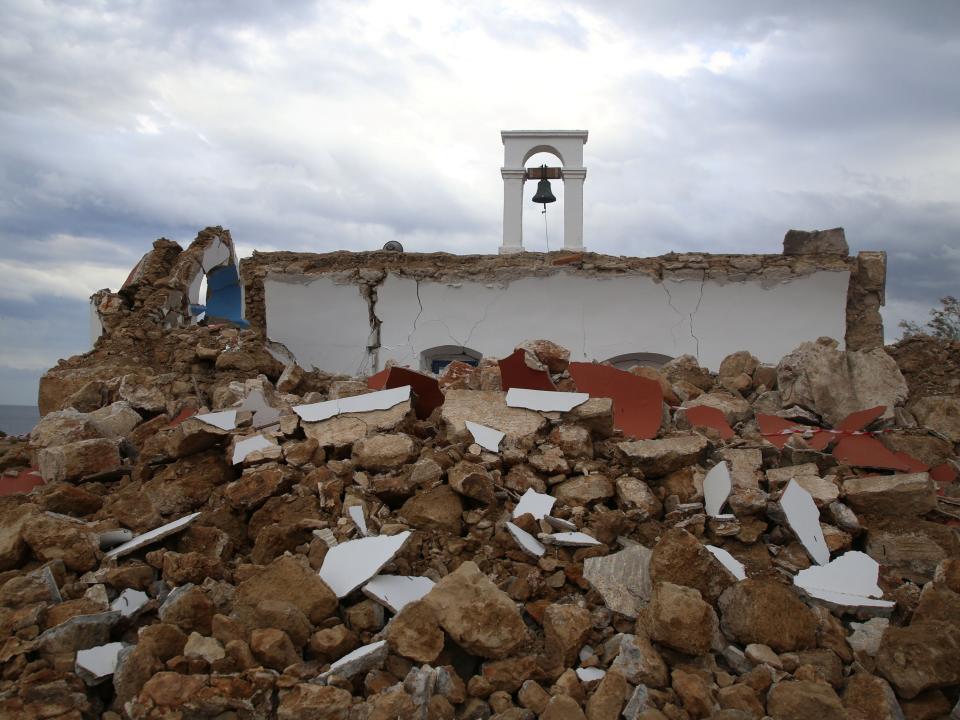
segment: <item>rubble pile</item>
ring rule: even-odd
[[[278,363],[252,332],[211,326],[161,332],[120,326],[93,351],[110,362],[83,366],[88,382],[42,418],[24,446],[4,455],[7,474],[35,472],[43,479],[33,490],[0,496],[0,716],[24,718],[118,718],[559,719],[933,718],[949,716],[960,694],[960,498],[957,480],[960,427],[956,393],[913,396],[896,362],[882,349],[843,352],[829,339],[803,344],[773,368],[742,351],[727,358],[715,375],[684,355],[661,368],[621,369],[569,362],[569,352],[545,340],[523,343],[509,359],[449,364],[438,378],[395,367],[370,378],[329,378]],[[167,357],[169,377],[145,383],[133,368]]]

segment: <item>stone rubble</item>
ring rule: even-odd
[[[365,378],[337,378],[278,362],[255,331],[208,325],[176,329],[145,322],[141,308],[155,307],[156,283],[137,285],[88,360],[65,361],[44,383],[43,417],[25,445],[4,455],[5,468],[40,467],[44,482],[29,492],[0,497],[0,717],[84,719],[236,718],[566,720],[645,720],[945,717],[960,696],[960,517],[958,422],[947,376],[925,377],[901,350],[842,351],[824,340],[804,344],[768,373],[749,352],[733,354],[715,375],[687,356],[641,374],[663,389],[663,422],[655,439],[634,439],[614,430],[612,402],[600,398],[533,409],[510,406],[489,360],[457,368],[440,407],[422,419],[410,394],[387,407],[355,400],[326,417],[293,409],[368,393]],[[803,543],[819,531],[832,562],[853,551],[880,563],[875,585],[890,608],[843,606],[805,594],[793,579],[815,565]],[[835,428],[848,414],[883,404],[886,409],[867,429],[926,469],[886,471],[848,465],[806,441],[817,427]],[[563,392],[574,392],[566,350],[544,340],[521,346]],[[809,427],[778,447],[758,427],[759,412]],[[700,405],[719,409],[734,435],[690,424],[685,410]],[[237,442],[253,435],[257,412],[272,424],[259,429],[272,448],[233,459]],[[791,483],[804,499],[802,521],[780,502]],[[101,548],[101,539],[121,529],[134,532],[132,544]],[[228,430],[201,421],[203,412],[235,412]],[[477,425],[501,435],[480,443]]]

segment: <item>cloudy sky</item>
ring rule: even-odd
[[[0,403],[33,404],[38,376],[58,359],[89,349],[87,296],[97,288],[116,287],[152,240],[163,235],[186,244],[207,224],[229,227],[242,250],[373,250],[392,238],[414,251],[494,252],[499,243],[502,194],[500,129],[585,128],[591,132],[586,148],[585,243],[592,251],[649,256],[670,251],[779,252],[785,229],[845,226],[851,249],[885,249],[890,255],[886,323],[891,340],[901,318],[923,320],[939,296],[957,292],[960,250],[960,6],[955,0],[786,3],[769,0],[657,0],[464,2],[188,0],[111,0],[64,2],[0,0]],[[524,221],[528,248],[544,248],[543,220],[532,204]],[[547,216],[552,246],[560,242],[559,206]]]

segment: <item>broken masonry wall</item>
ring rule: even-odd
[[[813,256],[794,244],[789,255],[737,255],[671,254],[656,258],[615,257],[590,253],[459,256],[442,253],[257,253],[241,262],[248,320],[271,340],[284,346],[302,366],[352,374],[376,372],[389,361],[426,369],[433,354],[504,356],[518,343],[534,335],[548,338],[572,350],[572,359],[601,361],[650,353],[661,356],[696,355],[703,365],[716,368],[724,356],[747,346],[764,361],[775,362],[802,341],[830,335],[856,349],[883,346],[883,331],[879,311],[885,278],[885,253],[871,252],[848,258],[843,242],[843,254],[816,246]]]

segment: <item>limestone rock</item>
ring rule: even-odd
[[[672,528],[664,533],[658,543],[654,546],[650,562],[650,576],[653,583],[665,582],[695,588],[708,603],[714,604],[724,591],[736,583],[736,579],[717,559],[713,554],[690,533],[680,528]]]
[[[513,601],[482,574],[475,563],[468,561],[463,563],[453,572],[441,579],[423,599],[436,613],[441,625],[451,638],[469,652],[482,657],[495,659],[507,657],[528,641],[528,631]]]
[[[448,436],[452,439],[470,440],[471,436],[465,425],[465,421],[469,420],[505,433],[508,441],[516,441],[534,434],[546,424],[546,419],[539,413],[527,409],[507,407],[505,399],[507,393],[490,391],[450,390],[446,394],[441,416]]]
[[[309,566],[290,556],[281,556],[261,571],[238,585],[234,597],[235,612],[252,613],[262,600],[280,600],[292,603],[313,623],[317,624],[329,617],[338,607],[337,597],[332,591]]]
[[[433,663],[444,647],[444,634],[440,628],[437,614],[431,605],[423,601],[417,601],[406,604],[387,627],[387,640],[391,649],[399,655],[421,663]]]
[[[565,481],[554,488],[552,494],[562,503],[571,507],[585,507],[597,501],[612,497],[615,491],[612,484],[606,476],[596,474],[578,477]]]
[[[643,480],[626,475],[615,480],[616,494],[621,507],[626,510],[639,510],[642,518],[659,517],[662,511],[662,504],[660,500]]]
[[[143,417],[126,401],[121,400],[91,412],[88,417],[90,421],[102,437],[118,439],[127,436],[143,421]]]
[[[879,677],[862,672],[854,675],[848,680],[842,698],[842,702],[848,713],[849,720],[903,720],[904,716],[893,690],[887,682]]]
[[[282,692],[277,710],[277,720],[348,720],[352,703],[351,693],[344,689],[328,685],[318,685],[306,683],[299,683],[290,689]]]
[[[541,364],[547,368],[550,374],[555,375],[564,372],[568,367],[570,355],[570,351],[563,347],[549,340],[542,339],[525,341],[514,349],[521,349],[533,355]]]
[[[423,530],[437,530],[459,535],[462,525],[463,502],[459,494],[447,485],[441,485],[432,489],[419,493],[405,502],[398,513],[414,527]]]
[[[780,361],[777,369],[778,381],[784,407],[798,405],[818,413],[831,425],[836,426],[851,413],[880,405],[887,406],[886,418],[892,417],[894,407],[903,404],[908,395],[908,387],[894,360],[881,348],[862,351],[841,351],[836,348],[836,342],[805,342]]]
[[[463,496],[488,504],[495,502],[493,482],[492,478],[482,465],[466,461],[461,461],[447,471],[449,486]]]
[[[620,672],[610,671],[601,680],[596,689],[589,699],[586,708],[586,720],[618,720],[626,699],[626,695],[629,688],[626,680]]]
[[[0,498],[0,571],[5,571],[19,566],[25,555],[28,547],[23,535],[24,527],[38,511],[37,506],[31,503],[21,503],[13,496],[5,498]]]
[[[337,660],[358,647],[360,643],[359,636],[345,625],[341,624],[319,630],[312,635],[309,641],[309,650],[320,659],[327,662]]]
[[[780,583],[770,580],[748,578],[727,589],[720,597],[718,603],[721,614],[721,628],[728,637],[742,644],[759,643],[767,645],[778,652],[785,652],[808,649],[816,646],[817,621],[815,615],[795,593]]]
[[[574,699],[567,695],[561,694],[551,698],[543,712],[540,716],[540,720],[585,720],[585,716],[579,704]]]
[[[937,504],[935,484],[926,471],[920,473],[851,477],[843,483],[844,502],[858,512],[871,514],[903,516],[924,514],[936,508]]]
[[[300,658],[289,636],[281,630],[274,628],[259,628],[252,631],[250,637],[250,647],[254,657],[266,667],[281,671],[288,666],[299,662]]]
[[[29,435],[29,446],[36,453],[45,448],[62,445],[83,440],[103,438],[102,434],[93,423],[88,413],[79,412],[72,408],[48,413],[34,426]]]
[[[835,691],[826,683],[803,681],[784,681],[776,684],[769,692],[767,702],[767,711],[776,720],[808,720],[813,717],[822,720],[848,720],[846,711]]]
[[[707,439],[697,433],[653,440],[645,440],[621,442],[617,446],[623,454],[626,462],[640,470],[646,477],[658,477],[698,462],[708,447]]]
[[[545,637],[545,653],[549,662],[567,668],[572,664],[589,633],[591,625],[590,611],[575,605],[554,603],[547,608],[543,616],[543,626]]]
[[[783,255],[818,255],[822,254],[847,256],[849,252],[843,227],[826,230],[805,231],[790,229],[785,235],[783,243]]]
[[[81,572],[89,570],[95,567],[101,557],[98,536],[82,523],[65,520],[50,514],[37,514],[28,519],[23,527],[22,536],[38,559],[44,562],[58,559],[62,560],[68,569]]]
[[[669,583],[661,582],[655,585],[652,599],[649,608],[650,636],[653,641],[690,655],[702,655],[709,652],[717,622],[716,614],[711,606],[702,599],[700,592],[695,589]]]
[[[696,398],[685,401],[681,407],[685,409],[704,406],[716,409],[723,413],[724,417],[732,427],[750,417],[752,413],[750,404],[741,397],[725,392],[708,392],[700,395]]]
[[[650,568],[651,550],[641,545],[631,545],[619,552],[599,557],[585,558],[583,576],[602,597],[607,607],[611,610],[630,617],[636,617],[639,610],[648,602],[651,591]]]
[[[948,557],[960,556],[960,542],[953,531],[941,524],[913,518],[902,518],[891,516],[865,516],[863,519],[867,530],[864,551],[878,562],[885,566],[885,572],[922,584],[932,580],[938,564]]]
[[[960,684],[960,628],[952,624],[930,623],[916,623],[906,627],[888,627],[884,633],[876,659],[877,672],[889,681],[901,697],[909,699],[928,689]]]
[[[668,668],[662,658],[645,635],[620,634],[611,639],[608,643],[615,643],[619,646],[616,656],[610,667],[610,671],[620,672],[628,682],[634,685],[645,685],[656,688],[661,688],[666,686],[668,682]]]
[[[671,685],[680,700],[685,711],[693,718],[706,718],[712,716],[716,703],[711,692],[710,686],[700,675],[677,668],[671,674]]]
[[[921,426],[937,431],[954,443],[960,443],[960,399],[955,396],[947,396],[939,395],[920,398],[909,408]]]
[[[382,434],[360,439],[353,447],[352,458],[358,467],[375,471],[388,471],[396,469],[409,462],[416,452],[416,446],[414,440],[408,435],[400,433],[394,434]]]
[[[38,463],[41,474],[46,482],[72,481],[88,476],[116,470],[121,464],[117,440],[102,438],[75,441],[70,443],[49,447],[41,450],[38,456]]]

